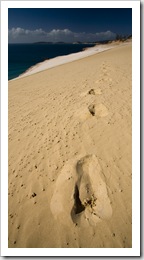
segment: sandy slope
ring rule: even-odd
[[[83,51],[78,52],[67,55],[60,56],[46,60],[42,62],[35,64],[37,65],[32,66],[26,71],[19,76],[18,78],[20,78],[34,74],[41,71],[61,65],[74,61],[90,56],[94,54],[108,50],[114,48],[116,45],[116,43],[110,43],[112,44],[95,45],[97,46],[87,48]],[[124,43],[127,44],[127,42]]]
[[[131,108],[132,87],[131,80],[132,76],[131,67],[131,44],[122,46],[83,59],[66,64],[23,78],[9,82],[9,247],[120,247],[132,247],[132,239],[131,184],[132,178],[131,151],[131,117],[132,113]]]

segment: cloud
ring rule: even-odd
[[[29,43],[39,41],[47,41],[58,42],[56,41],[73,42],[77,41],[86,42],[91,42],[103,40],[110,40],[115,39],[116,35],[116,34],[110,31],[95,33],[89,33],[81,32],[79,33],[73,32],[68,29],[64,29],[62,30],[58,29],[54,29],[49,32],[47,32],[41,29],[31,30],[29,30],[18,27],[19,28],[13,28],[9,30],[8,29],[8,33],[9,43]]]
[[[26,30],[22,28],[18,28],[20,27],[16,28],[12,28],[11,30],[8,30],[8,34],[9,38],[10,41],[17,40],[19,43],[19,41],[22,42],[22,40],[28,40],[28,42],[32,40],[33,38],[38,37],[46,37],[47,33],[45,32],[41,29],[37,29],[32,31],[33,30]]]
[[[57,29],[54,29],[48,33],[47,34],[47,38],[51,41],[67,41],[65,42],[69,41],[72,41],[73,39],[73,33],[68,29],[61,30]]]

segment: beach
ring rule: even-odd
[[[8,235],[8,244],[10,248],[132,248],[132,242],[132,45],[130,41],[126,43],[118,43],[112,48],[67,62],[62,62],[53,67],[47,67],[47,61],[34,67],[17,79],[9,81],[8,92],[8,124],[9,128],[8,139],[8,188],[8,212],[9,216]]]

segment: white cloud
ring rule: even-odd
[[[53,30],[47,33],[47,37],[49,40],[50,41],[66,41],[66,42],[68,41],[72,41],[73,37],[73,33],[68,29],[61,30],[57,29],[53,29]]]
[[[21,28],[17,27],[19,28],[13,28],[10,30],[8,30],[9,42],[10,43],[15,43],[13,42],[20,43],[27,43],[39,41],[50,41],[55,42],[60,41],[69,42],[80,41],[85,42],[90,42],[104,40],[115,39],[116,35],[116,34],[110,31],[103,32],[97,33],[89,33],[81,32],[79,33],[73,32],[68,29],[62,29],[64,30],[56,29],[51,30],[53,31],[47,32],[45,31],[40,28],[40,29],[33,30],[29,30]]]

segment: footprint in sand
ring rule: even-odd
[[[89,95],[101,95],[102,93],[101,89],[97,88],[98,89],[90,89],[88,92]]]
[[[83,107],[81,110],[77,111],[76,116],[77,117],[78,117],[82,120],[80,121],[85,121],[91,117],[92,116],[96,117],[97,119],[99,118],[106,117],[108,114],[108,110],[102,103],[97,105],[94,103],[93,103],[89,105],[87,109],[87,107]]]
[[[97,105],[93,104],[92,104],[88,106],[88,109],[89,111],[92,116],[96,116],[98,118],[104,117],[108,115],[108,111],[106,107],[102,104]]]
[[[88,155],[75,162],[75,159],[70,161],[65,165],[56,182],[54,193],[52,197],[50,205],[52,213],[59,222],[64,225],[68,225],[71,223],[76,223],[83,226],[87,223],[89,225],[95,225],[99,222],[106,219],[110,218],[112,214],[112,210],[107,192],[107,187],[105,182],[102,177],[101,167],[100,166],[97,157],[94,155]]]
[[[85,92],[81,93],[81,95],[79,96],[83,97],[89,95],[101,95],[102,93],[101,89],[99,88],[93,88]]]
[[[93,95],[95,95],[95,90],[94,89],[90,89],[88,92],[88,94]]]
[[[112,214],[112,210],[107,192],[106,184],[103,180],[101,176],[101,168],[98,161],[97,157],[94,155],[89,155],[82,158],[82,159],[78,161],[76,167],[77,179],[74,197],[75,201],[74,206],[72,210],[72,218],[74,222],[77,222],[79,218],[82,218],[88,220],[90,224],[94,225],[100,221],[104,219],[110,218]]]

